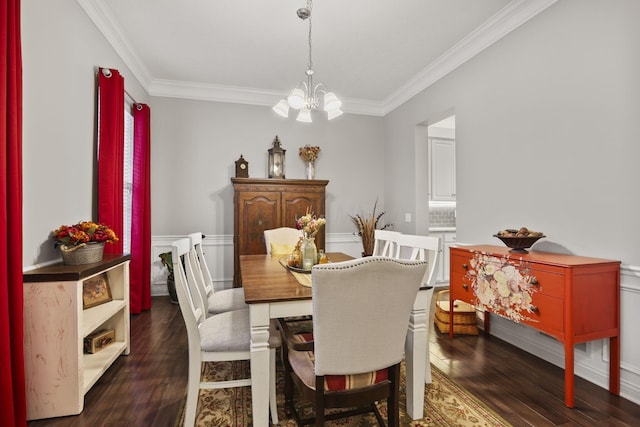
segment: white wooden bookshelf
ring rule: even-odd
[[[130,350],[129,285],[129,256],[105,255],[102,262],[76,266],[58,264],[44,267],[24,273],[24,341],[27,408],[27,419],[30,420],[78,414],[83,410],[85,394],[120,355],[128,355]],[[82,290],[85,280],[106,273],[113,301],[83,310]],[[94,354],[83,354],[83,339],[93,332],[102,328],[115,329],[116,341]]]

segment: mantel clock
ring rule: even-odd
[[[244,159],[242,153],[239,159],[235,161],[235,176],[241,178],[247,178],[249,177],[248,166],[248,162]]]

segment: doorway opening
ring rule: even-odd
[[[455,125],[455,114],[433,124],[428,127],[429,163],[429,195],[430,227],[443,228],[455,227],[456,207],[456,148]]]
[[[455,115],[450,113],[443,115],[436,120],[428,120],[417,125],[415,131],[415,166],[416,174],[415,178],[416,222],[416,232],[420,234],[427,234],[433,229],[455,229],[456,211],[456,158]]]

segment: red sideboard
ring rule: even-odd
[[[526,254],[510,253],[509,248],[489,245],[451,247],[450,278],[450,321],[453,325],[453,302],[460,299],[485,311],[485,334],[489,334],[490,312],[527,325],[553,337],[563,344],[565,357],[565,404],[569,407],[574,407],[574,344],[608,338],[610,355],[609,392],[620,395],[620,261],[532,251]],[[453,339],[453,327],[449,335]]]

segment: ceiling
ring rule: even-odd
[[[150,95],[267,105],[273,105],[304,79],[308,60],[308,22],[297,17],[296,10],[307,5],[305,0],[77,0]],[[334,0],[315,0],[312,11],[313,64],[315,83],[322,82],[344,102],[343,111],[360,114],[383,115],[392,110],[555,2],[555,0]]]

